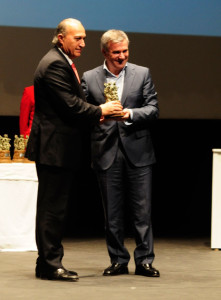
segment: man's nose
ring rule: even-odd
[[[119,55],[120,60],[121,59],[125,59],[125,56],[123,52],[122,51]]]
[[[83,47],[85,47],[85,41],[83,40],[81,40],[80,46]]]

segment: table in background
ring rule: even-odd
[[[211,248],[214,249],[221,249],[221,149],[212,149],[213,153],[212,180],[212,207],[211,226]]]
[[[36,206],[38,183],[35,164],[33,163],[0,163],[0,251],[37,251],[35,240],[35,224]]]

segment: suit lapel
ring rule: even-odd
[[[69,66],[70,70],[70,71],[73,75],[74,85],[77,86],[75,87],[80,86],[79,82],[76,75],[69,62],[62,52],[59,50],[57,46],[56,46],[52,49],[56,49],[55,50],[58,54],[60,58],[60,60],[61,58],[63,62]]]
[[[124,84],[122,96],[121,101],[122,106],[124,104],[128,94],[130,93],[130,89],[132,85],[134,78],[135,75],[134,68],[130,63],[128,63],[125,73]]]
[[[103,96],[104,94],[104,88],[105,76],[105,72],[103,68],[103,66],[101,66],[97,71],[96,75],[96,79],[100,90],[102,94]]]

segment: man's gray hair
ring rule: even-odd
[[[58,38],[58,34],[63,34],[65,36],[67,29],[68,26],[71,25],[78,23],[82,24],[81,23],[79,20],[71,18],[67,18],[69,19],[65,19],[60,22],[57,27],[54,33],[53,39],[52,40],[52,44],[57,45],[59,43]]]
[[[118,43],[124,41],[122,40],[126,40],[128,43],[129,46],[129,39],[127,35],[124,31],[113,29],[107,31],[102,35],[101,40],[101,50],[108,51],[109,42]]]

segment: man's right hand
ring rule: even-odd
[[[108,102],[104,103],[106,104],[101,104],[100,106],[102,110],[102,116],[115,115],[116,113],[116,115],[120,113],[120,111],[121,113],[123,108],[120,102],[118,101],[110,101]]]

